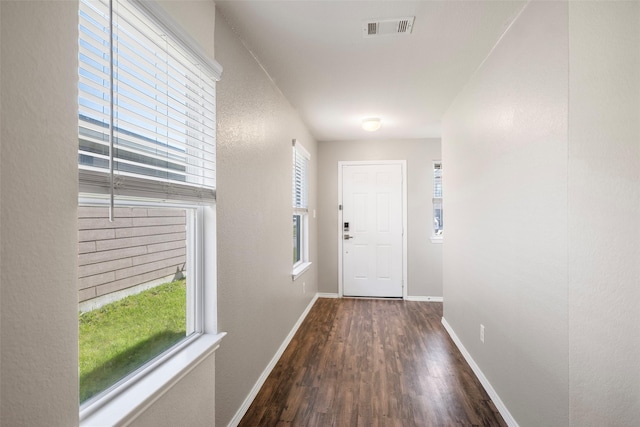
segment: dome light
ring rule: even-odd
[[[362,126],[363,130],[370,132],[373,132],[379,130],[381,126],[381,120],[378,118],[367,118],[362,121]]]

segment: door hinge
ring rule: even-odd
[[[341,212],[342,208],[342,204],[339,205],[339,209]]]

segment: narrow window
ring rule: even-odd
[[[118,386],[187,340],[203,332],[203,226],[215,230],[215,224],[205,224],[205,212],[215,210],[215,84],[220,74],[214,61],[209,62],[176,35],[143,4],[117,0],[81,0],[79,7],[79,139],[78,163],[80,183],[78,216],[80,404],[85,403]]]
[[[435,161],[433,164],[433,196],[432,200],[433,208],[433,238],[442,238],[443,232],[443,212],[442,199],[443,195],[442,190],[442,161]]]
[[[293,178],[292,182],[293,192],[293,275],[295,276],[302,273],[310,264],[308,250],[309,237],[308,214],[309,181],[308,177],[309,173],[309,164],[310,154],[294,139],[293,148],[293,165],[292,174]]]

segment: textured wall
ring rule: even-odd
[[[568,208],[569,230],[569,363],[570,420],[572,426],[637,426],[640,415],[640,2],[569,2],[569,9],[569,95],[569,201]]]
[[[218,19],[215,32],[217,58],[224,67],[223,78],[218,85],[218,286],[219,329],[228,333],[216,355],[216,424],[226,426],[241,405],[265,368],[317,290],[316,220],[311,213],[316,207],[316,144],[290,105],[223,19]],[[295,281],[291,280],[292,262],[292,141],[295,137],[311,154],[310,169],[310,250],[311,268]],[[306,294],[302,291],[306,282]]]
[[[318,196],[319,214],[319,292],[338,293],[338,243],[337,239],[338,221],[338,161],[377,160],[407,160],[408,228],[408,248],[407,271],[408,296],[425,296],[438,297],[442,296],[442,245],[430,242],[432,218],[433,176],[432,160],[441,160],[440,139],[428,139],[424,140],[378,141],[340,141],[319,143],[318,158],[318,176],[321,183]],[[447,223],[446,212],[444,222]]]
[[[444,205],[446,229],[443,257],[444,296],[444,316],[500,396],[518,423],[523,426],[560,426],[568,424],[567,210],[567,170],[568,56],[567,4],[559,2],[531,2],[515,22],[459,95],[443,119]],[[485,325],[485,344],[480,341],[480,323]]]
[[[3,2],[1,6],[1,55],[2,68],[0,85],[1,147],[1,227],[0,256],[2,267],[0,280],[1,294],[1,346],[0,360],[1,426],[72,426],[78,423],[77,307],[76,267],[77,259],[77,25],[77,2]]]
[[[209,427],[214,426],[215,407],[214,406],[215,378],[208,373],[215,371],[215,356],[211,356],[202,362],[195,371],[187,375],[171,389],[169,393],[162,396],[153,404],[152,409],[144,412],[131,424],[137,427]]]
[[[204,53],[211,58],[215,58],[215,46],[214,41],[216,8],[213,0],[156,0],[162,7],[176,24],[183,28],[190,38],[197,42]]]
[[[640,337],[638,333],[640,285],[640,2],[531,2],[454,103],[444,120],[443,151],[448,228],[444,256],[445,316],[520,425],[622,426],[635,425],[640,414]],[[478,341],[478,323],[487,325],[485,345]]]

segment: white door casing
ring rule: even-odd
[[[405,183],[406,161],[377,161],[375,162],[339,162],[339,203],[342,208],[339,214],[339,292],[341,296],[390,297],[405,297],[406,257],[406,190]]]

